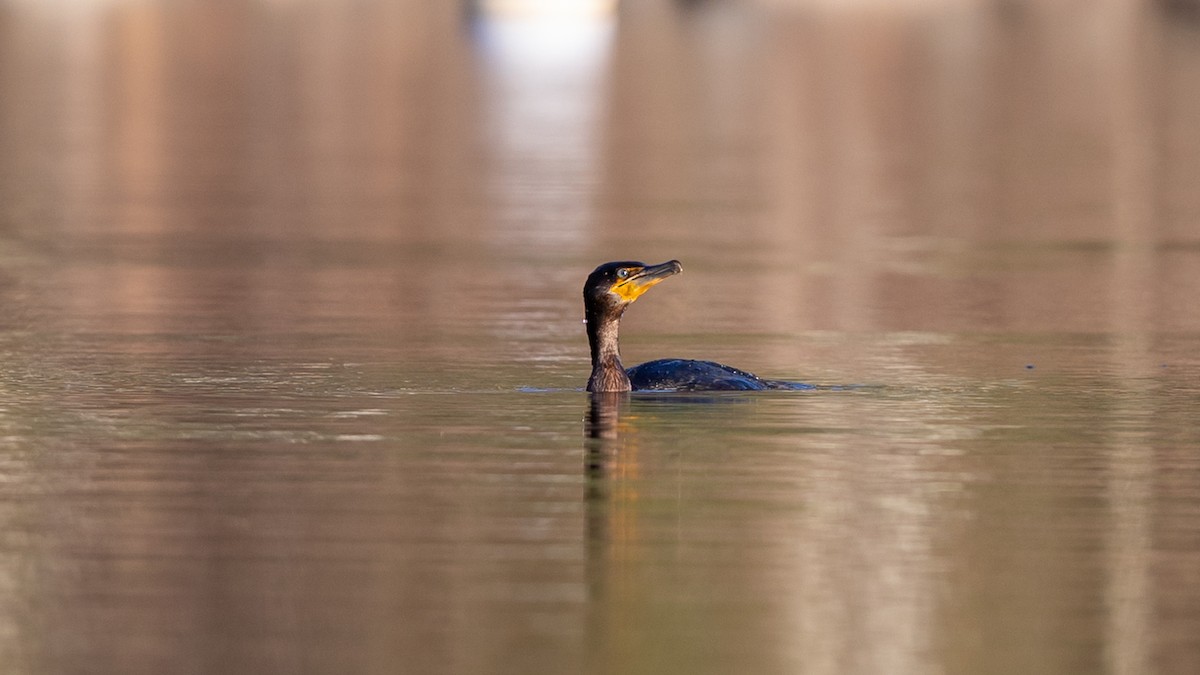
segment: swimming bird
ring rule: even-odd
[[[616,392],[654,390],[697,391],[789,389],[811,389],[809,384],[764,379],[742,370],[711,361],[680,359],[659,359],[626,369],[620,359],[618,337],[620,319],[630,304],[656,284],[681,272],[683,268],[678,259],[655,265],[631,261],[610,262],[600,265],[588,277],[583,290],[587,331],[591,354],[592,371],[586,386],[588,392]]]

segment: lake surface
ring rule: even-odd
[[[550,20],[423,2],[8,2],[0,3],[0,656],[4,673],[1194,673],[1200,671],[1200,120],[1200,25],[1184,3],[1095,8],[1065,3],[776,4],[629,2]],[[653,289],[625,315],[622,349],[627,364],[668,356],[715,359],[770,377],[822,384],[817,391],[589,397],[580,286],[600,261],[681,259],[686,272]]]

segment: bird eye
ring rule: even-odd
[[[625,268],[617,270],[617,276],[622,279],[627,278],[629,274],[629,270]]]

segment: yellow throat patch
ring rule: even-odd
[[[628,302],[633,302],[651,287],[664,280],[664,277],[643,280],[635,279],[622,280],[611,287],[611,291]]]

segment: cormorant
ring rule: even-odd
[[[641,262],[623,261],[602,264],[589,275],[583,290],[587,331],[591,353],[592,371],[586,387],[589,392],[615,392],[653,390],[695,391],[724,390],[808,389],[813,387],[807,384],[763,379],[742,370],[710,361],[678,359],[660,359],[625,369],[620,359],[618,341],[619,322],[626,308],[651,287],[669,277],[682,272],[682,264],[675,259],[661,264],[648,266]]]

